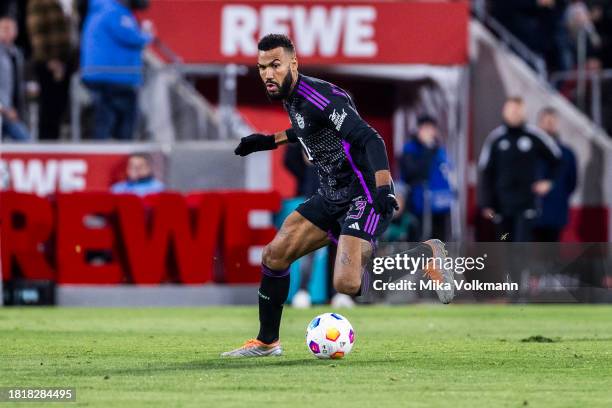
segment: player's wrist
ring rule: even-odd
[[[388,169],[382,169],[375,172],[375,181],[377,188],[380,186],[389,186],[392,184],[391,177],[390,173]]]
[[[291,143],[295,142],[299,139],[297,139],[297,134],[292,128],[290,128],[286,130],[285,129],[285,133],[287,140]]]
[[[276,142],[275,137],[274,135],[259,135],[261,136],[258,140],[258,144],[260,148],[260,150],[272,150],[277,148],[278,146]]]

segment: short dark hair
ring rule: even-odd
[[[506,102],[511,102],[519,104],[524,104],[524,101],[522,97],[517,95],[513,95],[506,98]]]
[[[17,21],[15,15],[11,14],[0,14],[0,20],[10,20],[16,23]]]
[[[544,117],[542,116],[550,115],[557,116],[558,114],[558,113],[557,109],[551,106],[545,106],[539,113],[539,117]]]
[[[153,161],[152,155],[150,153],[144,152],[134,152],[136,153],[131,153],[128,157],[128,159],[135,158],[141,158],[146,161],[149,165],[151,165]]]
[[[295,48],[291,39],[287,36],[283,34],[269,34],[262,37],[259,41],[258,46],[258,50],[263,51],[268,51],[279,47],[283,48],[291,53],[295,53]]]
[[[421,126],[425,124],[429,124],[435,126],[437,126],[437,122],[436,118],[431,115],[427,114],[422,114],[418,116],[417,121],[417,126]]]

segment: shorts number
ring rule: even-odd
[[[356,211],[356,214],[351,214],[347,216],[347,219],[360,219],[362,216],[364,212],[367,202],[368,201],[363,200],[359,200],[354,202],[354,208],[351,209],[351,212]]]

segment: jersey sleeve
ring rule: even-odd
[[[352,144],[359,144],[360,140],[355,137],[355,130],[361,127],[369,127],[369,125],[361,118],[347,93],[338,88],[331,86],[324,91],[322,96],[328,100],[321,113],[323,121],[337,132],[342,139],[347,141]]]
[[[388,159],[384,142],[376,130],[371,127],[366,121],[361,118],[347,93],[339,88],[330,85],[328,89],[322,90],[320,95],[325,103],[320,111],[321,120],[328,126],[336,131],[340,138],[351,147],[364,150],[366,153],[371,166],[374,171],[385,170],[389,170]]]
[[[286,137],[287,136],[288,143],[296,143],[298,140],[297,135],[294,129],[293,128],[289,128],[285,130]]]

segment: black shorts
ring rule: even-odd
[[[344,204],[339,204],[328,201],[320,194],[315,194],[309,199],[298,206],[296,211],[323,231],[327,231],[331,238],[336,239],[341,235],[347,235],[359,238],[375,243],[380,236],[387,228],[392,218],[392,214],[385,216],[376,214],[372,205],[365,196],[361,195]]]

